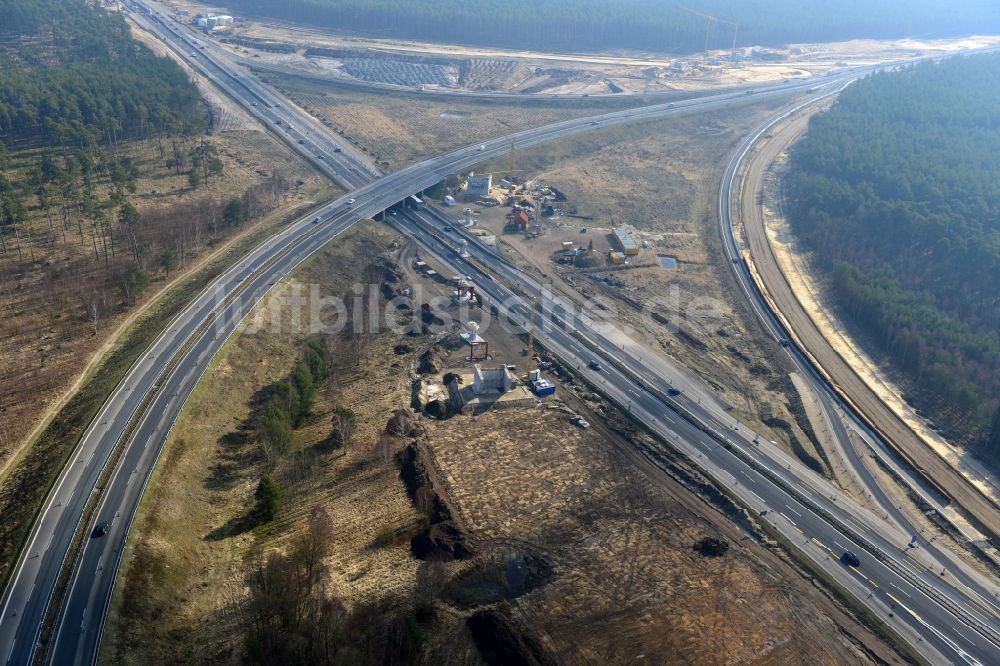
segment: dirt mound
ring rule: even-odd
[[[502,664],[506,666],[548,666],[556,663],[530,635],[507,614],[492,610],[484,610],[476,613],[468,618],[467,625],[484,661],[488,664]]]
[[[433,349],[429,349],[420,355],[417,371],[420,374],[435,374],[441,372],[443,365],[443,361],[438,353]]]
[[[389,434],[395,436],[415,436],[419,433],[419,429],[414,420],[413,415],[409,410],[402,408],[394,410],[392,417],[387,421],[385,431]]]
[[[411,538],[411,552],[417,559],[433,561],[448,561],[470,558],[474,553],[467,543],[467,538],[464,532],[452,518],[451,511],[434,488],[426,469],[419,457],[419,450],[415,444],[411,444],[397,455],[400,466],[400,477],[415,508],[425,514],[429,525]]]
[[[464,543],[465,535],[451,520],[431,525],[414,536],[411,540],[411,552],[415,558],[427,561],[448,561],[466,559],[471,557],[472,553]]]
[[[441,419],[446,419],[449,415],[449,409],[447,403],[439,399],[429,401],[424,410],[426,414],[434,418]]]
[[[705,537],[696,543],[692,548],[701,554],[710,557],[720,557],[725,555],[729,548],[729,544],[725,540],[709,537]]]

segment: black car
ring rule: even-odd
[[[857,555],[850,551],[845,551],[842,555],[840,559],[843,564],[853,567],[857,567],[860,566],[860,561]]]
[[[103,522],[98,524],[95,528],[93,533],[93,537],[97,538],[102,537],[107,534],[108,530],[110,526],[108,522]]]
[[[591,360],[588,365],[593,370],[598,371],[602,370],[602,367],[599,361],[595,360]]]

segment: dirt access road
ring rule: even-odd
[[[761,195],[769,169],[794,141],[806,132],[811,113],[806,113],[776,129],[771,137],[759,145],[755,153],[740,175],[742,182],[734,218],[742,224],[744,242],[749,250],[757,280],[795,338],[800,349],[807,350],[813,361],[871,426],[932,485],[938,488],[966,512],[976,526],[996,541],[1000,536],[1000,509],[956,469],[943,459],[892,409],[881,398],[833,346],[801,303],[780,267],[767,234]]]

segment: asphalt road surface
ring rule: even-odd
[[[341,197],[265,242],[222,276],[171,323],[115,391],[83,439],[43,509],[5,597],[0,622],[0,653],[11,664],[31,663],[41,627],[60,570],[73,571],[48,656],[53,663],[91,663],[96,657],[104,618],[132,515],[171,425],[212,357],[246,314],[289,271],[360,218],[370,216],[449,175],[509,150],[507,136],[430,159],[385,177],[274,92],[238,71],[208,47],[191,51],[191,65],[264,122],[281,122],[290,145],[335,179],[357,188],[353,207]],[[753,506],[785,507],[768,514],[780,531],[810,536],[800,547],[850,590],[884,613],[890,623],[929,654],[964,663],[999,663],[992,616],[980,618],[951,606],[969,601],[929,571],[922,571],[893,553],[899,546],[842,526],[851,517],[836,500],[804,496],[793,490],[800,481],[790,468],[784,470],[744,440],[743,429],[728,434],[712,400],[687,377],[691,390],[666,399],[669,382],[649,370],[653,359],[634,358],[604,336],[592,333],[584,318],[573,337],[558,328],[540,338],[570,360],[585,362],[590,354],[601,353],[608,365],[596,385],[640,419],[672,437],[678,447],[720,478]],[[518,146],[523,147],[603,126],[648,118],[712,110],[805,91],[801,84],[760,87],[751,95],[728,93],[563,122],[513,135]],[[86,526],[80,523],[99,477],[120,443],[125,449],[105,482],[96,511]],[[191,47],[186,32],[165,22],[150,24],[178,54]],[[842,545],[870,555],[857,572],[830,559]],[[78,527],[87,534],[80,557],[73,563],[65,559]],[[503,286],[470,265],[469,272],[499,290]],[[89,537],[95,525],[109,523],[107,535]],[[524,304],[513,303],[514,314],[525,316]],[[449,248],[438,247],[439,254],[455,253]],[[731,449],[719,443],[729,436]]]
[[[692,388],[697,384],[680,369],[650,371],[646,352],[620,348],[617,342],[601,333],[613,329],[573,312],[572,306],[552,304],[540,309],[554,314],[550,319],[538,314],[535,333],[539,342],[645,425],[650,426],[746,504],[764,515],[775,528],[935,663],[991,664],[1000,659],[998,606],[985,599],[975,599],[912,559],[904,539],[888,540],[879,531],[865,524],[865,511],[828,487],[822,489],[801,480],[808,475],[792,461],[765,450],[749,426],[734,423],[723,408]],[[415,238],[458,274],[471,276],[487,302],[512,313],[524,331],[529,313],[527,294],[542,296],[542,287],[520,271],[470,239],[468,247],[474,263],[460,256],[453,241],[434,230],[433,211],[390,218],[407,236]],[[856,568],[840,564],[839,557],[848,549],[860,555],[862,564]],[[967,609],[971,598],[978,603],[975,616]],[[591,370],[589,361],[600,360],[601,371]]]
[[[761,207],[755,198],[761,190],[765,169],[787,145],[788,141],[771,141],[749,162],[742,186],[727,208],[735,209],[742,220],[754,266],[764,285],[774,307],[782,314],[783,326],[795,331],[791,337],[811,358],[850,401],[852,409],[864,414],[874,424],[877,431],[899,451],[905,460],[961,507],[986,534],[996,540],[1000,535],[1000,509],[977,488],[936,453],[858,376],[850,365],[831,345],[801,304],[783,275],[766,234]],[[737,178],[737,169],[731,169],[726,176],[731,179]],[[724,210],[724,219],[729,219],[730,211]],[[727,189],[737,192],[731,181]],[[745,270],[740,271],[745,279],[750,279]],[[796,127],[785,134],[794,136]],[[805,119],[797,119],[795,123],[804,124]]]

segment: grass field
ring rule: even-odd
[[[641,99],[584,102],[546,101],[519,103],[438,99],[411,94],[376,94],[356,91],[313,80],[267,74],[263,78],[287,93],[302,107],[318,117],[329,127],[369,154],[387,172],[411,163],[461,147],[521,130],[575,117],[588,116],[642,103]]]
[[[512,160],[502,158],[476,166],[477,172],[493,173],[495,180],[513,168],[521,176],[558,188],[568,199],[555,205],[579,215],[542,218],[544,234],[533,240],[509,233],[498,238],[511,249],[510,255],[526,269],[566,291],[601,299],[644,339],[701,377],[741,417],[770,438],[829,474],[824,457],[799,406],[799,395],[787,376],[792,370],[747,305],[722,251],[717,218],[717,195],[723,168],[743,137],[781,105],[774,101],[740,109],[598,129],[584,136],[567,138],[517,152]],[[591,271],[560,266],[553,262],[565,239],[584,246],[592,239],[598,249],[615,245],[608,238],[614,226],[632,226],[638,239],[649,244],[628,268],[606,273],[619,282],[614,286],[593,279]],[[505,208],[478,209],[481,225],[501,233]],[[659,256],[676,258],[679,267],[671,271],[658,266]],[[709,317],[690,316],[698,303],[708,306]],[[666,320],[657,322],[641,312],[649,305]]]

